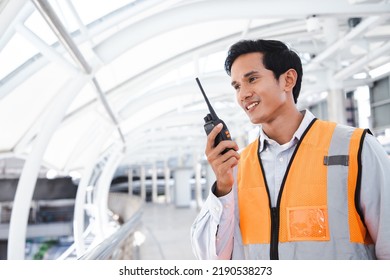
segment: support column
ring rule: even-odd
[[[129,168],[128,173],[128,193],[131,197],[133,194],[133,169],[131,168]]]
[[[157,168],[156,163],[153,163],[152,170],[152,202],[155,203],[157,202],[158,195],[157,190]]]
[[[94,206],[97,211],[96,219],[97,227],[97,233],[96,237],[98,241],[102,241],[112,233],[111,229],[109,225],[109,219],[108,212],[109,214],[108,203],[108,196],[113,176],[114,176],[115,172],[123,157],[122,150],[119,143],[117,148],[116,146],[113,152],[112,150],[110,157],[105,165],[100,177],[98,183],[95,188],[96,193],[95,194]]]
[[[165,187],[165,201],[167,204],[171,203],[171,197],[170,180],[170,170],[167,163],[166,162],[164,169]]]
[[[47,106],[46,117],[46,122],[42,125],[42,129],[38,134],[35,140],[31,151],[24,165],[18,184],[15,195],[11,217],[9,231],[7,256],[9,260],[21,260],[25,258],[25,243],[30,206],[32,199],[41,163],[44,153],[53,134],[61,122],[68,108],[81,89],[89,79],[89,77],[81,74],[76,77],[72,77],[66,82],[61,90],[51,104]]]
[[[189,207],[191,202],[191,191],[190,180],[193,170],[190,168],[183,167],[175,170],[175,186],[174,190],[175,198],[175,206],[178,207]]]
[[[327,99],[328,107],[328,119],[342,124],[346,124],[345,103],[345,99],[343,91],[341,82],[335,79],[334,75],[341,66],[337,63],[332,65],[330,64],[328,65],[327,78],[329,86],[329,91]],[[337,19],[333,18],[326,18],[324,21],[324,33],[327,44],[329,48],[335,41],[336,43],[339,38],[339,31]]]
[[[346,124],[346,104],[345,99],[344,92],[342,89],[338,88],[331,88],[329,92],[327,99],[328,105],[328,117],[330,121],[338,122],[338,123],[342,124]]]
[[[86,200],[87,187],[88,187],[96,162],[97,161],[91,161],[87,166],[84,171],[80,180],[77,190],[75,201],[74,216],[73,221],[74,241],[76,252],[77,258],[83,255],[86,251],[83,233],[84,233],[85,227],[84,219]]]
[[[145,170],[145,166],[142,165],[140,168],[140,193],[142,201],[145,201],[146,199],[146,186],[145,179],[146,175]]]
[[[202,194],[201,174],[202,167],[200,162],[199,161],[195,163],[195,199],[197,208],[200,209],[203,203]]]

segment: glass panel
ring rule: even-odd
[[[371,103],[374,103],[382,101],[389,100],[390,98],[390,90],[389,88],[390,82],[388,77],[387,77],[385,78],[384,78],[375,82],[374,81],[374,86],[372,87],[370,92],[371,94],[370,99],[371,97]]]
[[[69,73],[63,70],[54,64],[49,64],[34,75],[27,79],[10,94],[3,98],[0,103],[0,131],[4,131],[1,138],[0,145],[0,150],[10,150],[30,128],[38,124],[36,122],[39,118],[60,88],[65,85],[70,77]]]
[[[390,104],[386,104],[372,108],[373,118],[374,128],[381,128],[390,127]]]
[[[15,34],[4,48],[0,52],[0,59],[1,63],[0,72],[0,80],[2,79],[17,68],[27,60],[38,53],[37,49],[30,43],[28,41],[18,34]]]
[[[72,0],[73,5],[78,12],[79,15],[84,24],[90,23],[106,15],[111,12],[128,4],[136,2],[135,0],[131,1],[127,0],[86,0],[78,1]]]

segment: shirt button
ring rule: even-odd
[[[218,212],[219,212],[219,207],[215,207],[215,211]]]
[[[283,162],[283,158],[281,156],[279,159],[280,162]]]

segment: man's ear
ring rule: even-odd
[[[284,83],[285,81],[284,90],[287,92],[292,92],[292,90],[296,83],[298,74],[297,74],[296,70],[292,69],[288,69],[283,75],[284,75]]]

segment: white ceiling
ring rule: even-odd
[[[233,90],[223,67],[226,51],[231,44],[243,38],[262,38],[283,40],[300,53],[304,63],[304,78],[299,106],[304,107],[319,101],[324,92],[340,87],[349,90],[369,84],[388,73],[389,66],[383,73],[379,67],[390,63],[390,1],[338,0],[317,1],[309,0],[218,0],[196,1],[186,0],[108,1],[86,0],[80,1],[62,0],[52,1],[0,0],[0,132],[0,151],[2,157],[26,158],[34,151],[37,141],[46,141],[42,161],[43,166],[55,168],[65,173],[75,170],[81,171],[89,164],[102,158],[115,147],[123,152],[123,163],[136,164],[202,156],[206,139],[202,119],[207,113],[207,108],[195,80],[198,76],[217,113],[227,124],[232,134],[238,141],[245,138],[252,126],[236,104]]]

